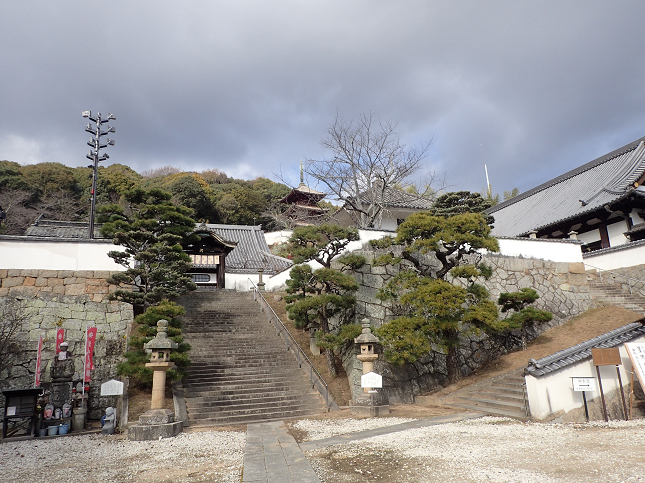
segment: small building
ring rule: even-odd
[[[285,211],[281,213],[280,217],[284,223],[289,228],[293,228],[299,226],[317,225],[323,222],[328,210],[321,207],[317,204],[327,195],[325,193],[317,191],[305,185],[303,178],[303,173],[301,167],[300,183],[298,187],[293,189],[287,196],[280,200],[280,204],[287,205]]]
[[[381,199],[369,210],[370,214],[376,213],[376,217],[373,226],[360,228],[365,228],[389,231],[395,231],[400,224],[410,215],[417,212],[431,209],[433,204],[432,200],[419,195],[408,193],[399,189],[387,188],[377,196],[370,196],[367,194],[361,194],[361,204],[367,209],[374,201],[374,199]],[[361,213],[352,206],[352,200],[350,200],[333,216],[341,226],[360,226]]]

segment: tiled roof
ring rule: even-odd
[[[419,210],[428,210],[432,207],[433,201],[418,195],[408,193],[399,189],[386,188],[383,194],[383,198],[382,203],[385,208],[405,208]],[[367,193],[361,193],[361,199],[363,203],[369,204],[371,200]]]
[[[236,242],[237,246],[226,256],[226,272],[233,273],[257,273],[257,268],[263,268],[267,274],[275,274],[291,267],[293,261],[271,254],[262,230],[260,226],[203,224],[199,228],[206,227],[225,240]]]
[[[524,371],[526,375],[531,375],[535,377],[539,377],[566,367],[591,357],[591,348],[610,348],[615,347],[641,336],[645,335],[645,327],[643,324],[644,318],[640,321],[629,324],[587,341],[538,360],[531,359]]]
[[[633,185],[645,171],[645,148],[644,137],[575,169],[487,210],[495,219],[493,236],[514,236],[526,234],[531,231],[596,210],[608,203],[614,202],[629,193],[634,193],[641,196],[645,193],[633,189]]]
[[[25,236],[44,237],[50,237],[72,239],[85,238],[89,238],[89,222],[60,221],[40,219],[28,227],[25,232]],[[99,232],[102,225],[94,224],[94,238],[98,239],[102,238]]]

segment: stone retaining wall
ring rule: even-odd
[[[117,289],[105,282],[112,272],[99,271],[0,270],[0,301],[15,301],[20,304],[30,317],[15,338],[20,348],[12,367],[0,373],[3,389],[28,388],[34,385],[38,339],[42,334],[43,342],[41,382],[45,388],[50,381],[50,368],[55,356],[55,341],[57,328],[65,328],[65,338],[69,345],[69,354],[74,358],[76,379],[82,379],[86,327],[97,327],[97,339],[95,344],[94,359],[95,370],[92,371],[89,404],[89,418],[100,419],[106,406],[116,406],[116,397],[100,398],[100,384],[116,376],[117,364],[123,360],[126,332],[133,319],[132,305],[107,301],[107,294]]]
[[[636,265],[636,266],[612,269],[611,271],[601,271],[599,281],[602,280],[603,283],[608,283],[617,285],[621,288],[623,292],[627,294],[631,293],[645,297],[645,265]]]
[[[485,262],[493,267],[493,277],[483,283],[491,293],[491,299],[496,300],[501,292],[514,292],[526,287],[535,289],[540,297],[534,306],[554,313],[553,321],[522,330],[512,331],[507,337],[470,334],[461,338],[462,375],[467,375],[501,354],[521,347],[522,340],[530,341],[545,330],[596,306],[590,295],[583,264],[558,262],[510,257],[490,254],[485,257]],[[446,382],[447,374],[445,354],[438,348],[414,364],[397,366],[378,360],[374,369],[383,376],[384,391],[392,402],[412,403],[415,395],[431,392]],[[389,302],[381,302],[376,297],[377,292],[402,268],[410,263],[405,261],[395,266],[375,266],[371,263],[379,251],[367,250],[360,252],[370,263],[353,272],[360,286],[357,294],[356,321],[368,316],[374,329],[395,318]],[[344,366],[348,375],[353,394],[357,395],[362,391],[360,387],[361,364],[355,358],[356,348],[350,345],[341,354]],[[439,263],[429,259],[428,264]]]

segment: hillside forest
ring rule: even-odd
[[[124,165],[114,164],[106,167],[99,167],[97,186],[97,207],[119,202],[127,191],[137,188],[146,189],[159,188],[172,194],[175,204],[191,208],[194,219],[200,222],[242,225],[262,224],[266,232],[282,228],[275,215],[280,211],[279,201],[291,191],[290,187],[263,177],[250,180],[235,179],[215,169],[199,172],[184,172],[169,166],[139,173]],[[89,221],[92,178],[92,169],[87,167],[70,168],[60,163],[47,162],[24,166],[11,161],[0,161],[0,210],[7,215],[0,228],[0,234],[22,235],[27,227],[39,218],[70,221]]]

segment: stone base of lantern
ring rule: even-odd
[[[183,423],[180,421],[175,421],[175,415],[172,410],[164,409],[151,409],[139,417],[139,424],[128,426],[128,439],[135,441],[144,441],[155,440],[177,436],[183,430]]]
[[[390,408],[388,399],[378,392],[375,391],[363,394],[352,401],[350,407],[350,414],[359,416],[370,417],[377,417],[390,414]]]

